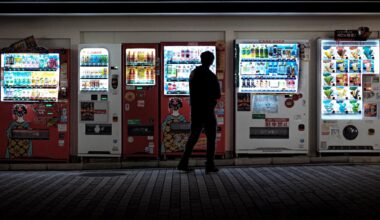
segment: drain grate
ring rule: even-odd
[[[126,175],[125,173],[121,173],[105,172],[92,172],[90,173],[86,173],[80,174],[80,176],[87,177],[110,177],[121,176]]]

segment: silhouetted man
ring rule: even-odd
[[[191,132],[185,147],[185,150],[178,166],[178,170],[186,171],[188,172],[194,170],[188,167],[189,158],[203,128],[207,137],[207,150],[206,173],[211,172],[217,172],[218,170],[214,163],[216,132],[217,124],[214,109],[217,103],[217,99],[221,98],[221,93],[218,80],[216,76],[209,68],[212,64],[215,58],[214,55],[209,51],[201,53],[201,61],[202,65],[197,67],[191,72],[189,81],[190,89],[191,122]]]

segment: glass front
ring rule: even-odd
[[[107,92],[109,87],[108,83],[109,81],[108,76],[109,78],[109,54],[107,50],[103,48],[85,48],[80,51],[80,92]]]
[[[241,93],[296,93],[298,88],[299,64],[299,44],[286,44],[282,43],[277,44],[255,43],[242,43],[238,45],[239,84],[238,91]]]
[[[363,75],[375,74],[379,74],[379,40],[374,40],[355,42],[346,42],[342,41],[338,42],[330,40],[322,40],[321,45],[321,85],[321,107],[322,119],[362,119],[363,115],[363,94],[362,81]]]
[[[155,49],[141,48],[134,48],[132,49],[126,49],[126,85],[131,85],[148,86],[155,85],[156,73],[155,74],[156,51]]]
[[[60,66],[58,53],[49,53],[45,54],[33,53],[5,53],[1,55],[1,101],[13,101],[34,102],[39,101],[54,102],[58,101],[59,81]]]
[[[209,51],[213,53],[215,57],[214,63],[210,67],[211,71],[216,74],[216,46],[164,46],[164,95],[189,95],[189,76],[192,70],[194,70],[197,66],[201,65],[200,54],[206,51]]]

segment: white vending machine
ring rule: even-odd
[[[79,47],[79,69],[78,112],[79,110],[78,119],[78,156],[121,157],[122,136],[121,93],[121,44],[81,44]]]
[[[319,118],[318,129],[318,152],[323,153],[380,152],[380,121],[377,111],[380,100],[379,65],[379,39],[363,41],[347,41],[319,40],[319,62],[318,69],[319,77],[318,84],[319,91],[318,114]]]
[[[291,41],[289,40],[235,40],[235,47],[235,148],[237,156],[240,154],[307,154],[309,143],[309,95],[308,86],[309,64],[309,52],[310,46],[308,41],[302,40]]]

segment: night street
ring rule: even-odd
[[[263,166],[241,167],[222,167],[219,173],[206,175],[203,168],[198,168],[192,173],[182,173],[173,169],[132,169],[85,171],[1,171],[0,176],[0,219],[114,219],[380,219],[380,165],[315,165],[313,166]]]

